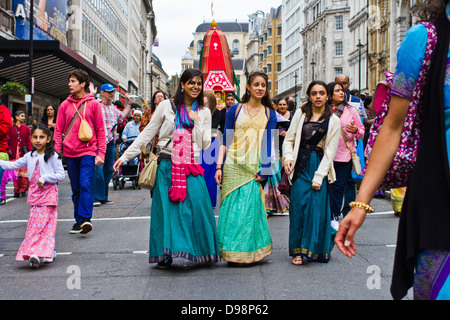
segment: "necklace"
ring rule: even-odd
[[[250,119],[251,119],[258,114],[261,108],[262,107],[258,107],[258,110],[253,114],[252,115],[249,111],[248,105],[245,105],[245,106],[247,113],[250,117]]]

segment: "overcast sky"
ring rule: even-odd
[[[159,47],[154,47],[153,51],[161,61],[164,70],[170,76],[180,72],[181,68],[181,59],[189,45],[193,39],[193,33],[199,24],[203,23],[203,21],[211,21],[211,0],[153,0],[153,7],[156,19],[157,35],[159,42]],[[251,14],[258,10],[268,13],[271,7],[275,8],[281,5],[281,0],[214,0],[214,19],[219,22],[225,20],[229,21],[248,22],[248,14]]]

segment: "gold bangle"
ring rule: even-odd
[[[352,208],[354,208],[355,207],[364,209],[367,213],[372,213],[374,212],[374,208],[369,205],[362,202],[352,202],[348,205]]]

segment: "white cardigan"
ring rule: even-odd
[[[339,142],[340,132],[341,127],[340,120],[337,116],[333,114],[330,119],[327,133],[325,140],[323,151],[324,151],[324,155],[314,176],[313,181],[321,185],[325,176],[328,175],[328,182],[333,183],[336,179],[336,177],[333,163]],[[293,160],[295,165],[297,160],[298,152],[301,140],[302,129],[306,116],[299,108],[295,113],[291,121],[291,123],[284,140],[283,147],[282,145],[283,151],[284,161]],[[290,177],[292,180],[294,172],[292,172]]]
[[[32,152],[30,151],[21,158],[15,161],[6,161],[0,160],[0,166],[5,170],[14,170],[22,168],[27,166],[27,173],[30,180],[35,170],[37,161],[39,160],[39,164],[41,177],[40,177],[39,181],[43,183],[48,183],[55,184],[65,179],[65,174],[63,165],[62,161],[56,153],[49,158],[46,163],[44,159],[44,155],[39,155],[36,151]]]
[[[125,162],[130,160],[137,156],[141,152],[140,148],[149,144],[156,135],[159,134],[158,146],[162,148],[166,145],[169,140],[173,137],[175,114],[172,109],[172,106],[169,100],[165,100],[160,103],[156,109],[149,123],[119,159]],[[195,124],[193,132],[193,148],[195,157],[198,158],[200,154],[200,149],[206,150],[211,145],[211,112],[207,107],[198,110],[199,120],[195,121]],[[171,141],[167,147],[161,152],[172,155],[173,141]]]

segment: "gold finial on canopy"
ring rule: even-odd
[[[215,27],[216,29],[218,25],[217,23],[214,19],[214,14],[215,14],[214,10],[213,6],[214,8],[213,0],[211,0],[211,11],[212,19],[213,19],[211,23],[211,27],[215,29]]]

